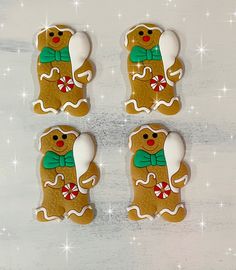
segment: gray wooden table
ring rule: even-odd
[[[127,1],[95,0],[61,1],[0,0],[0,86],[1,90],[0,109],[1,133],[0,176],[0,270],[26,270],[103,269],[168,270],[175,269],[198,270],[236,270],[236,233],[235,158],[236,140],[235,106],[236,20],[236,10],[235,1],[231,0],[224,1],[164,0]],[[101,167],[102,175],[100,184],[92,191],[91,200],[96,203],[97,216],[94,222],[87,226],[80,226],[69,222],[41,224],[36,221],[33,214],[40,201],[40,183],[38,171],[40,156],[37,150],[37,140],[40,133],[47,127],[56,124],[71,124],[83,131],[93,132],[97,139],[98,147],[97,161]],[[127,220],[126,209],[131,199],[131,189],[129,177],[129,152],[127,148],[127,137],[131,130],[138,125],[149,122],[161,122],[171,130],[179,131],[185,138],[187,147],[186,160],[192,167],[192,179],[183,191],[183,198],[186,203],[188,214],[184,222],[177,224],[169,224],[160,219],[135,223]],[[37,97],[37,87],[35,69],[36,50],[33,45],[34,36],[39,28],[46,24],[63,22],[79,30],[87,30],[93,42],[92,60],[96,63],[97,69],[96,77],[88,87],[88,94],[93,108],[88,116],[81,119],[70,117],[64,114],[41,116],[35,115],[32,111],[32,101]],[[158,23],[161,27],[174,29],[179,35],[181,42],[181,57],[185,63],[186,71],[184,78],[177,86],[177,92],[182,97],[183,109],[177,116],[167,117],[154,112],[150,115],[129,116],[125,113],[123,104],[129,93],[125,70],[125,52],[122,41],[125,31],[134,24],[147,21]]]

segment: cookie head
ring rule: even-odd
[[[54,25],[56,26],[52,26],[43,29],[38,33],[36,43],[37,47],[40,51],[45,47],[49,47],[55,50],[60,50],[65,47],[68,46],[69,42],[70,39],[73,34],[73,30],[63,25]]]
[[[48,151],[52,151],[59,154],[65,154],[73,149],[73,146],[75,141],[78,136],[78,132],[72,129],[71,130],[69,126],[59,126],[49,129],[45,130],[43,134],[40,139],[40,148],[41,152],[45,154]]]
[[[146,125],[139,127],[132,132],[129,138],[129,147],[134,154],[137,150],[141,149],[151,154],[153,154],[164,148],[164,145],[167,134],[167,132],[162,126],[155,124],[149,124],[151,125]]]
[[[146,49],[150,49],[159,44],[159,40],[162,32],[163,31],[156,26],[157,25],[149,24],[140,24],[130,29],[126,35],[125,42],[125,46],[126,46],[128,50],[130,50],[135,46],[139,46]]]

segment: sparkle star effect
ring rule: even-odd
[[[228,23],[229,23],[230,26],[234,25],[232,24],[235,23],[235,20],[232,19],[232,16],[230,16],[229,20],[225,21]]]
[[[73,246],[69,243],[67,234],[66,237],[65,243],[63,243],[61,247],[60,247],[65,254],[66,259],[67,263],[69,258],[69,253],[71,253],[73,248]]]
[[[222,201],[218,204],[220,208],[223,208],[224,206],[223,202]]]
[[[79,0],[73,0],[73,4],[75,8],[76,14],[78,13],[78,9],[81,3]]]
[[[113,210],[110,204],[109,207],[107,211],[108,216],[109,220],[110,222],[112,217],[113,211]]]
[[[207,53],[209,50],[207,49],[207,45],[205,44],[204,43],[202,38],[201,38],[199,46],[198,44],[196,50],[197,54],[198,54],[200,55],[201,65],[203,61],[203,58]]]
[[[203,216],[202,214],[201,220],[199,224],[200,227],[203,233],[204,229],[205,227],[206,229],[206,224],[203,218]]]
[[[12,164],[14,168],[15,172],[16,170],[18,165],[18,161],[16,157],[16,154],[12,162]]]
[[[117,16],[118,16],[119,19],[121,19],[122,15],[120,12],[119,12]]]
[[[225,84],[224,85],[221,89],[218,89],[224,93],[224,94],[228,91],[232,89],[227,88]]]

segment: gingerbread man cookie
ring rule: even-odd
[[[131,88],[131,95],[129,100],[125,103],[127,112],[131,114],[136,114],[140,112],[144,112],[149,113],[153,110],[157,110],[162,113],[168,115],[176,114],[180,109],[181,105],[178,97],[175,96],[175,83],[181,79],[183,74],[183,67],[181,61],[177,58],[179,50],[179,43],[175,34],[171,31],[167,30],[163,32],[160,28],[153,24],[140,24],[131,28],[127,33],[125,37],[125,46],[129,52],[127,63],[128,72]]]
[[[90,82],[93,76],[93,68],[88,58],[90,54],[91,47],[89,39],[85,32],[75,32],[67,26],[61,25],[54,25],[43,29],[37,34],[36,45],[40,52],[37,63],[38,77],[40,88],[39,98],[34,103],[34,111],[39,114],[43,114],[51,112],[56,113],[59,111],[65,111],[74,116],[83,116],[87,114],[89,110],[89,105],[85,95],[85,85]]]
[[[43,155],[40,167],[40,171],[43,194],[43,198],[41,206],[36,211],[38,220],[44,222],[54,220],[61,220],[66,217],[77,223],[84,224],[90,223],[94,217],[94,211],[89,202],[89,190],[95,186],[98,183],[100,175],[99,169],[93,161],[95,154],[95,145],[90,135],[86,134],[81,134],[73,128],[69,126],[58,126],[46,129],[44,133],[40,136],[39,148]]]
[[[180,136],[174,132],[169,132],[162,126],[158,124],[152,124],[148,125],[144,125],[137,128],[132,132],[129,138],[129,147],[132,153],[133,153],[130,166],[131,166],[131,174],[134,193],[133,201],[130,207],[128,207],[128,217],[132,220],[138,220],[146,218],[151,220],[156,216],[161,216],[166,220],[172,222],[178,222],[184,219],[186,212],[185,205],[181,202],[180,189],[185,186],[188,181],[189,173],[187,166],[183,160],[185,152],[184,144]]]

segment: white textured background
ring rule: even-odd
[[[1,91],[0,108],[1,134],[0,149],[0,270],[63,270],[67,269],[166,270],[178,269],[195,270],[236,270],[236,194],[235,168],[236,130],[235,116],[236,110],[235,75],[236,53],[236,3],[232,0],[206,0],[202,1],[192,0],[96,0],[66,1],[0,0],[0,87]],[[86,227],[69,222],[41,224],[36,221],[33,214],[40,201],[40,184],[38,171],[40,155],[37,151],[37,137],[47,127],[56,124],[71,124],[83,131],[93,132],[97,139],[98,147],[97,162],[101,165],[102,175],[100,184],[92,190],[91,198],[96,204],[97,216],[94,222]],[[126,216],[126,207],[131,199],[131,191],[128,166],[129,160],[129,153],[127,149],[127,137],[131,130],[138,125],[154,121],[163,123],[171,130],[177,130],[184,136],[187,147],[186,161],[192,166],[192,179],[183,191],[183,198],[186,203],[188,214],[184,222],[177,224],[169,224],[160,219],[136,223],[129,221]],[[38,87],[35,74],[36,51],[32,43],[37,31],[43,24],[59,22],[69,24],[77,30],[87,29],[93,41],[92,59],[97,67],[96,77],[88,87],[88,93],[92,106],[91,113],[82,119],[69,117],[64,114],[40,116],[33,114],[31,103],[37,96]],[[129,116],[124,111],[123,104],[129,92],[125,71],[125,59],[126,53],[122,46],[122,39],[126,29],[137,23],[149,21],[158,24],[162,27],[174,29],[179,36],[182,46],[180,55],[185,64],[186,70],[185,76],[177,86],[177,92],[182,97],[183,109],[177,116],[167,117],[155,112],[150,115]]]

